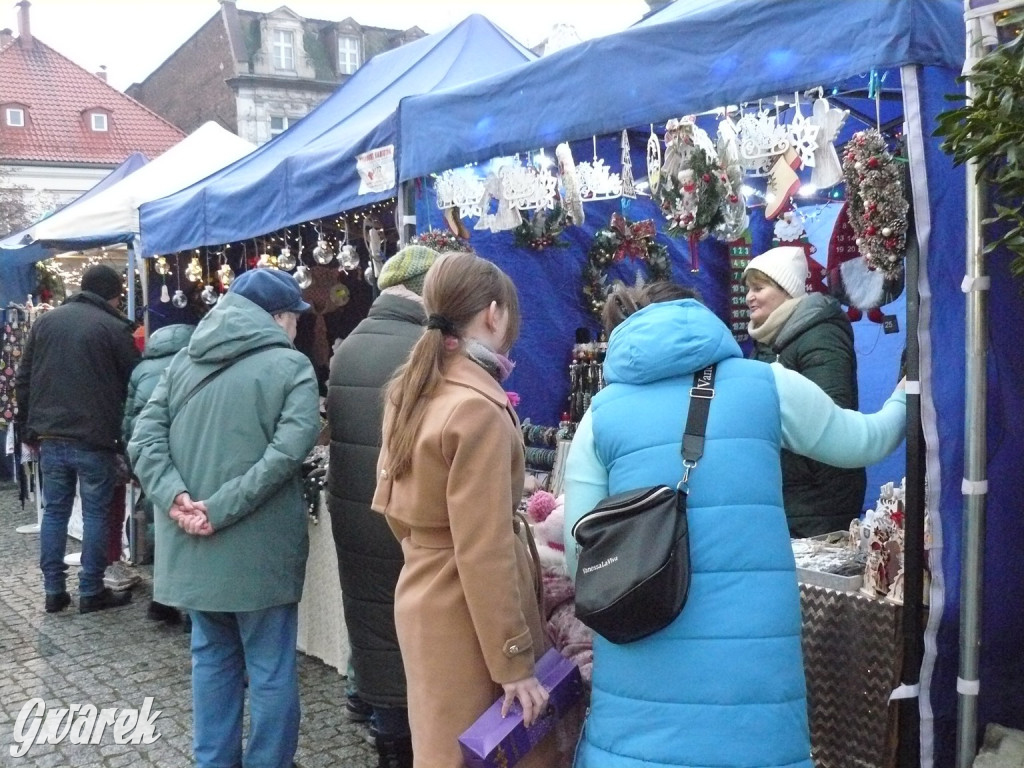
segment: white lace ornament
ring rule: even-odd
[[[475,204],[476,208],[480,211],[479,218],[474,227],[475,230],[485,230],[496,232],[514,229],[522,223],[522,217],[519,212],[504,195],[504,185],[501,178],[496,173],[490,173],[483,182],[482,191]]]
[[[632,169],[630,150],[630,144],[627,131],[623,129],[620,141],[622,170],[621,177],[621,196],[626,198],[635,199],[637,195]]]
[[[748,173],[757,176],[768,176],[777,158],[792,147],[792,138],[787,126],[779,125],[776,116],[763,109],[755,114],[744,114],[737,122],[738,141],[740,162]]]
[[[501,183],[502,195],[512,207],[521,210],[530,210],[553,207],[557,191],[558,179],[547,170],[519,165],[509,165],[501,168],[498,173]]]
[[[582,162],[578,168],[573,159],[570,146],[566,143],[557,144],[555,153],[558,164],[563,190],[562,200],[566,215],[575,226],[580,226],[584,223],[585,217],[582,202],[588,181],[587,176],[592,175],[592,167],[588,164]],[[589,199],[598,199],[591,196]]]
[[[810,121],[818,127],[817,147],[814,154],[814,165],[810,181],[819,189],[830,188],[843,180],[843,171],[834,143],[842,126],[849,114],[849,111],[831,107],[830,103],[823,96],[815,100]]]
[[[434,181],[437,206],[441,210],[457,207],[461,215],[467,217],[477,217],[481,215],[481,200],[484,194],[484,181],[476,176],[471,169],[452,169],[442,172]]]
[[[739,155],[737,128],[727,116],[718,125],[717,153],[724,176],[723,181],[726,191],[721,207],[724,219],[722,223],[715,227],[713,233],[716,238],[725,242],[731,242],[739,238],[749,225],[749,218],[742,192],[743,178],[743,169]]]
[[[661,150],[661,141],[654,131],[652,125],[646,148],[646,161],[649,190],[652,196],[656,195],[659,190],[661,178],[662,159]]]
[[[814,166],[816,162],[815,153],[818,148],[818,138],[820,131],[819,126],[812,120],[803,116],[800,106],[799,93],[795,94],[794,115],[789,127],[791,145],[799,156],[803,166]]]

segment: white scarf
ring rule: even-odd
[[[799,302],[805,297],[801,296],[786,300],[772,311],[763,323],[755,328],[752,321],[748,325],[748,333],[755,341],[767,345],[772,345],[781,330],[796,309]]]

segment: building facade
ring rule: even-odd
[[[0,190],[8,203],[15,197],[25,198],[27,216],[34,219],[80,196],[136,151],[152,159],[183,139],[183,131],[106,83],[105,73],[89,73],[32,35],[28,0],[20,0],[18,6],[18,36],[9,28],[0,30]],[[5,229],[29,223],[4,221]]]
[[[373,55],[425,36],[418,27],[400,30],[360,25],[350,17],[338,22],[303,18],[284,5],[268,14],[239,9],[233,0],[222,0],[218,12],[142,82],[131,85],[126,93],[187,132],[212,119],[256,145],[265,143],[314,109]]]

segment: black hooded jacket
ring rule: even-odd
[[[19,405],[18,422],[23,441],[30,442],[48,438],[78,440],[97,448],[115,451],[123,449],[121,434],[122,415],[130,375],[140,356],[133,339],[131,323],[96,294],[84,291],[73,296],[64,304],[40,316],[33,325],[16,375],[16,389]]]

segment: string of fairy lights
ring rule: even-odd
[[[268,234],[231,243],[201,247],[171,254],[155,256],[136,265],[136,279],[140,270],[148,268],[151,286],[154,280],[160,285],[157,301],[184,310],[198,293],[198,301],[208,306],[214,306],[238,273],[257,268],[276,268],[293,274],[303,290],[313,283],[311,267],[335,265],[340,273],[357,272],[377,256],[365,240],[369,230],[375,229],[380,237],[374,241],[385,243],[396,238],[394,219],[395,198],[391,198],[353,211],[290,226]],[[79,285],[84,271],[94,264],[125,260],[126,249],[122,248],[101,248],[45,260],[38,264],[42,280],[48,284]]]

